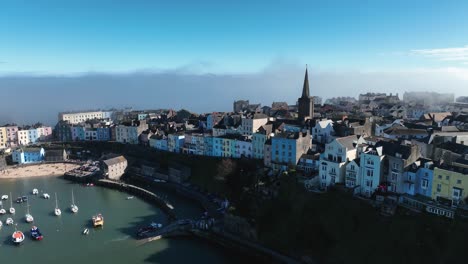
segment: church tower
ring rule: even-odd
[[[309,88],[308,73],[307,67],[306,65],[305,77],[303,86],[302,95],[298,100],[298,112],[299,120],[303,122],[306,118],[313,118],[314,114],[314,99],[310,94]]]

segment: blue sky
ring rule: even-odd
[[[294,1],[137,1],[90,1],[86,0],[64,1],[41,1],[1,0],[0,7],[0,74],[19,73],[39,73],[56,74],[86,72],[128,72],[132,71],[189,68],[209,72],[253,72],[261,70],[278,60],[285,60],[300,64],[308,64],[317,69],[339,69],[369,71],[425,68],[466,67],[467,60],[446,60],[439,54],[428,55],[414,50],[425,50],[463,48],[468,44],[468,1],[463,1]]]
[[[196,112],[229,111],[235,99],[246,99],[269,106],[274,101],[285,101],[294,105],[301,93],[305,63],[309,65],[309,76],[312,95],[327,98],[337,96],[354,96],[366,92],[402,93],[408,91],[453,92],[456,96],[467,95],[468,77],[468,1],[436,0],[308,1],[282,0],[256,1],[226,1],[90,0],[46,1],[0,0],[0,92],[8,98],[21,98],[21,107],[13,100],[3,100],[0,106],[0,122],[32,123],[40,121],[52,124],[56,121],[57,112],[95,108],[124,107],[145,108],[186,108]]]

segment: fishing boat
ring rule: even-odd
[[[58,207],[58,204],[57,195],[55,192],[56,206],[54,212],[54,213],[56,216],[60,216],[61,215],[61,211]]]
[[[19,245],[24,241],[25,237],[24,233],[20,231],[16,230],[16,226],[15,228],[15,232],[12,235],[12,240],[14,244]]]
[[[2,195],[1,200],[8,200],[9,196],[7,195]]]
[[[89,229],[87,228],[85,228],[82,233],[82,234],[87,235],[89,234]]]
[[[50,199],[50,195],[47,193],[45,193],[41,196],[45,199]]]
[[[35,226],[33,226],[30,231],[31,237],[35,240],[42,240],[43,238],[43,236],[39,229]]]
[[[33,196],[34,195],[38,195],[39,193],[38,189],[34,188],[32,191]]]
[[[34,219],[32,215],[30,213],[29,204],[27,201],[27,212],[25,216],[25,219],[27,223],[30,223],[34,221]]]
[[[10,198],[10,205],[11,205],[9,210],[10,214],[15,214],[15,207],[14,209],[12,205],[12,201]],[[10,192],[10,196],[11,198],[11,194]]]
[[[73,213],[77,213],[78,211],[78,207],[75,203],[74,198],[74,193],[72,188],[72,203],[70,208]]]
[[[23,203],[23,201],[22,197],[18,197],[16,200],[16,203]]]
[[[3,203],[4,202],[0,201],[0,207],[1,207],[0,211],[0,215],[2,215],[6,214],[6,211],[3,207]]]
[[[95,227],[103,226],[104,224],[104,216],[103,218],[102,214],[98,214],[92,217],[93,225]]]

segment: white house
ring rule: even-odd
[[[384,162],[383,147],[365,146],[360,156],[360,194],[367,197],[371,197],[380,184],[384,177],[383,172],[384,172],[383,168]]]
[[[258,130],[261,126],[265,125],[268,121],[268,117],[264,114],[255,114],[252,116],[250,116],[242,118],[241,122],[241,126],[240,130],[241,134],[246,135],[251,135]]]
[[[359,191],[360,183],[360,160],[359,158],[349,162],[346,166],[345,183],[346,188],[355,189],[355,191]]]
[[[319,173],[320,179],[320,187],[325,188],[329,186],[332,186],[336,183],[343,183],[345,180],[346,162],[356,159],[356,146],[358,138],[354,135],[350,136],[335,139],[331,142],[326,145],[325,151],[322,155],[320,159]]]
[[[329,143],[331,140],[331,136],[334,131],[333,128],[333,121],[331,120],[324,120],[317,122],[315,126],[312,129],[312,136],[314,141],[322,143]]]

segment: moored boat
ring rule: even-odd
[[[9,196],[7,195],[2,195],[1,200],[8,200]]]
[[[6,214],[6,211],[3,207],[3,203],[4,202],[0,201],[0,207],[1,207],[0,211],[0,215],[2,215]]]
[[[16,203],[23,203],[23,199],[20,197],[19,196],[16,200]]]
[[[28,201],[27,203],[27,212],[25,216],[25,221],[28,223],[30,223],[34,221],[34,219],[32,215],[30,213],[30,209],[29,209],[30,207]]]
[[[11,218],[7,218],[5,222],[6,225],[13,225],[14,224],[14,220]]]
[[[89,234],[89,229],[87,228],[85,228],[82,233],[82,234],[87,235]]]
[[[54,212],[54,213],[56,216],[60,216],[61,215],[61,211],[58,207],[58,204],[57,195],[55,192],[56,206]]]
[[[73,188],[72,190],[72,203],[70,208],[73,213],[77,213],[78,211],[78,207],[75,203],[74,198]]]
[[[45,193],[41,196],[45,199],[50,199],[50,195],[47,193]]]
[[[15,208],[13,208],[12,203],[12,199],[10,199],[10,204],[9,213],[11,214],[15,214]],[[10,192],[10,196],[11,198],[11,194]]]
[[[16,230],[12,235],[12,240],[14,244],[19,245],[24,241],[25,237],[23,232]]]
[[[92,217],[93,225],[95,227],[103,226],[104,224],[104,216],[103,218],[102,214],[98,214]]]
[[[39,229],[35,226],[33,226],[30,231],[31,233],[31,237],[35,240],[42,240],[43,238],[43,236]]]

